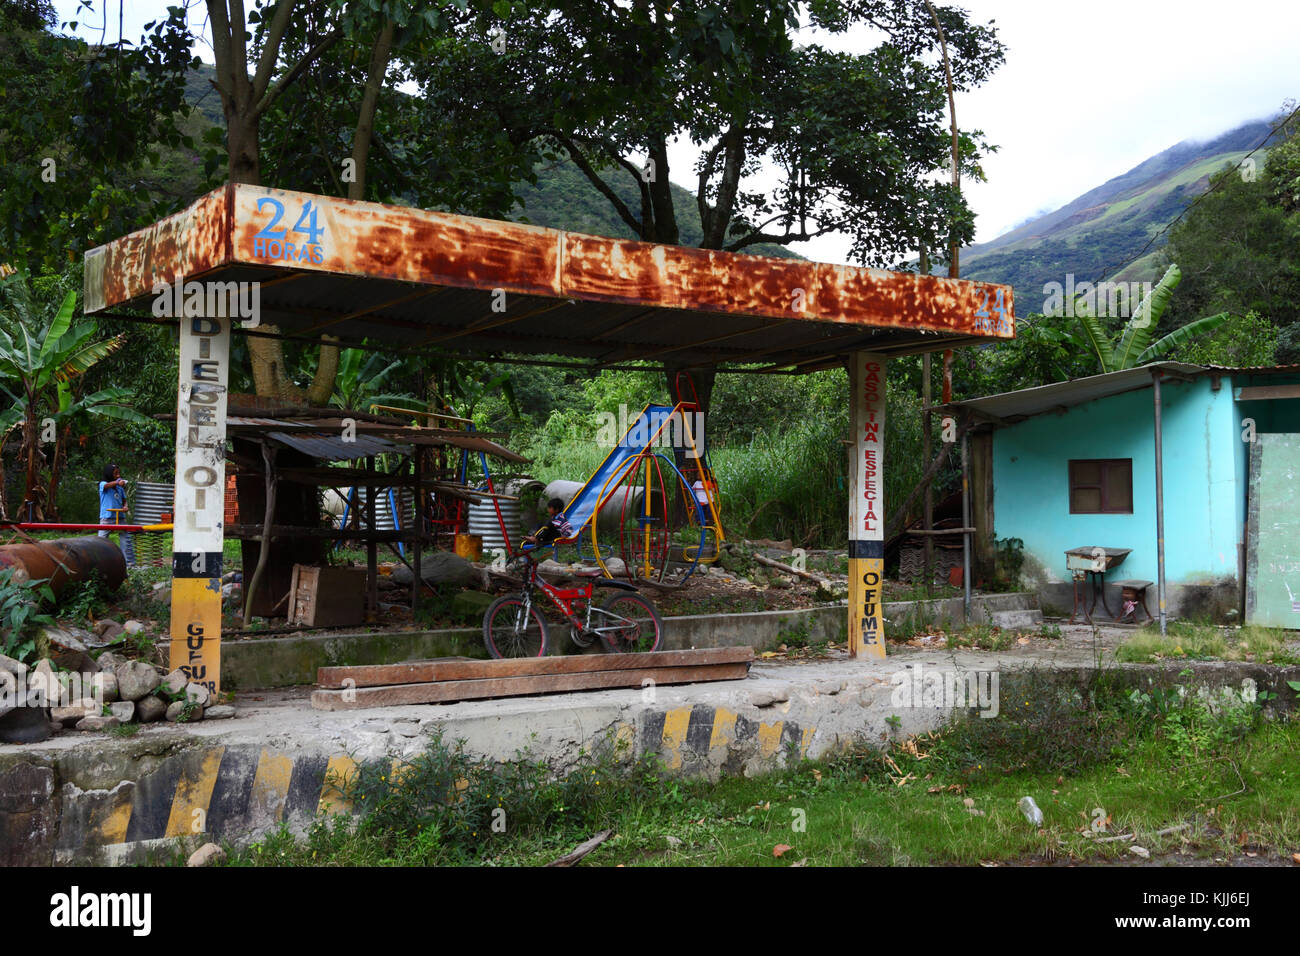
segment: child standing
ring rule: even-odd
[[[116,464],[106,464],[103,470],[102,479],[98,484],[100,503],[98,524],[121,524],[128,523],[127,512],[127,481],[121,478],[120,470]],[[119,532],[119,546],[123,552],[128,567],[135,565],[133,537],[125,532]],[[111,532],[107,530],[100,530],[97,536],[107,538]]]

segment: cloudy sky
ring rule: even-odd
[[[1209,138],[1248,120],[1274,116],[1288,97],[1300,97],[1300,0],[1255,0],[1231,4],[1206,0],[1090,0],[1068,4],[1055,0],[960,0],[960,5],[981,21],[995,20],[1007,51],[1005,66],[980,89],[957,97],[958,125],[982,130],[999,151],[984,162],[988,183],[965,184],[966,197],[978,215],[978,241],[987,241],[1038,213],[1054,209],[1181,140]],[[144,21],[162,16],[168,3],[148,0],[125,5],[124,35],[138,39]],[[835,236],[795,246],[803,254],[822,261],[845,262],[848,242]],[[828,40],[805,30],[800,42],[825,41],[836,49],[868,49],[873,40],[865,31]],[[670,155],[676,182],[689,182],[694,151],[685,143]],[[77,20],[77,0],[55,0],[61,20]],[[98,16],[77,30],[88,39],[99,39],[101,22]],[[116,38],[116,8],[114,4],[108,36]],[[211,63],[210,47],[198,54]],[[201,4],[195,4],[195,15],[206,16]]]

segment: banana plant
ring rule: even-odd
[[[1154,360],[1195,338],[1214,330],[1231,318],[1231,313],[1225,312],[1195,320],[1152,342],[1153,335],[1177,285],[1181,280],[1181,272],[1176,264],[1171,264],[1157,285],[1139,303],[1120,335],[1117,343],[1113,344],[1097,317],[1085,314],[1076,314],[1089,345],[1097,356],[1103,373],[1133,368]]]
[[[55,503],[65,452],[65,443],[74,419],[82,414],[143,423],[151,421],[132,407],[133,390],[115,386],[80,396],[76,393],[76,379],[124,346],[125,335],[94,341],[98,331],[93,319],[74,322],[76,292],[69,291],[42,334],[43,310],[36,301],[24,276],[16,275],[3,282],[4,305],[0,312],[0,389],[10,400],[9,407],[0,412],[0,449],[14,429],[22,429],[19,456],[25,471],[25,500],[33,502],[33,517],[57,514]],[[0,515],[8,517],[3,490],[0,484]],[[48,483],[41,483],[43,465],[49,466]],[[49,445],[49,456],[42,448]]]

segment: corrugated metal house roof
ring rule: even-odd
[[[1144,366],[953,403],[940,407],[946,410],[960,410],[973,414],[976,418],[995,423],[1010,423],[1040,414],[1151,386],[1153,370],[1160,370],[1166,378],[1191,378],[1203,375],[1262,374],[1283,374],[1300,372],[1300,366],[1292,365],[1253,367],[1206,366],[1175,362],[1156,362]]]

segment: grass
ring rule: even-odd
[[[1137,692],[1103,676],[1080,688],[1034,674],[1003,682],[1001,718],[960,720],[942,731],[894,742],[883,752],[861,745],[820,763],[791,761],[788,769],[753,778],[731,777],[715,782],[669,778],[649,758],[629,762],[613,747],[599,747],[560,776],[526,756],[505,766],[478,762],[438,737],[405,769],[384,763],[364,764],[352,782],[359,815],[318,822],[303,839],[282,830],[248,848],[231,850],[230,865],[537,865],[555,859],[602,829],[614,833],[583,865],[931,865],[1071,859],[1096,862],[1124,858],[1132,841],[1157,854],[1174,849],[1205,857],[1236,855],[1244,849],[1281,859],[1300,848],[1300,771],[1293,756],[1300,746],[1300,722],[1264,719],[1258,702],[1209,706],[1201,696],[1168,684]],[[1028,794],[1045,814],[1041,830],[1028,823],[1016,805]],[[1127,834],[1135,839],[1100,843],[1098,838]]]
[[[1252,626],[1237,628],[1223,628],[1178,621],[1168,622],[1166,635],[1162,635],[1149,625],[1136,633],[1116,649],[1116,659],[1123,662],[1150,663],[1162,659],[1214,659],[1238,661],[1254,661],[1282,665],[1300,663],[1300,655],[1287,647],[1288,635],[1284,630]]]

